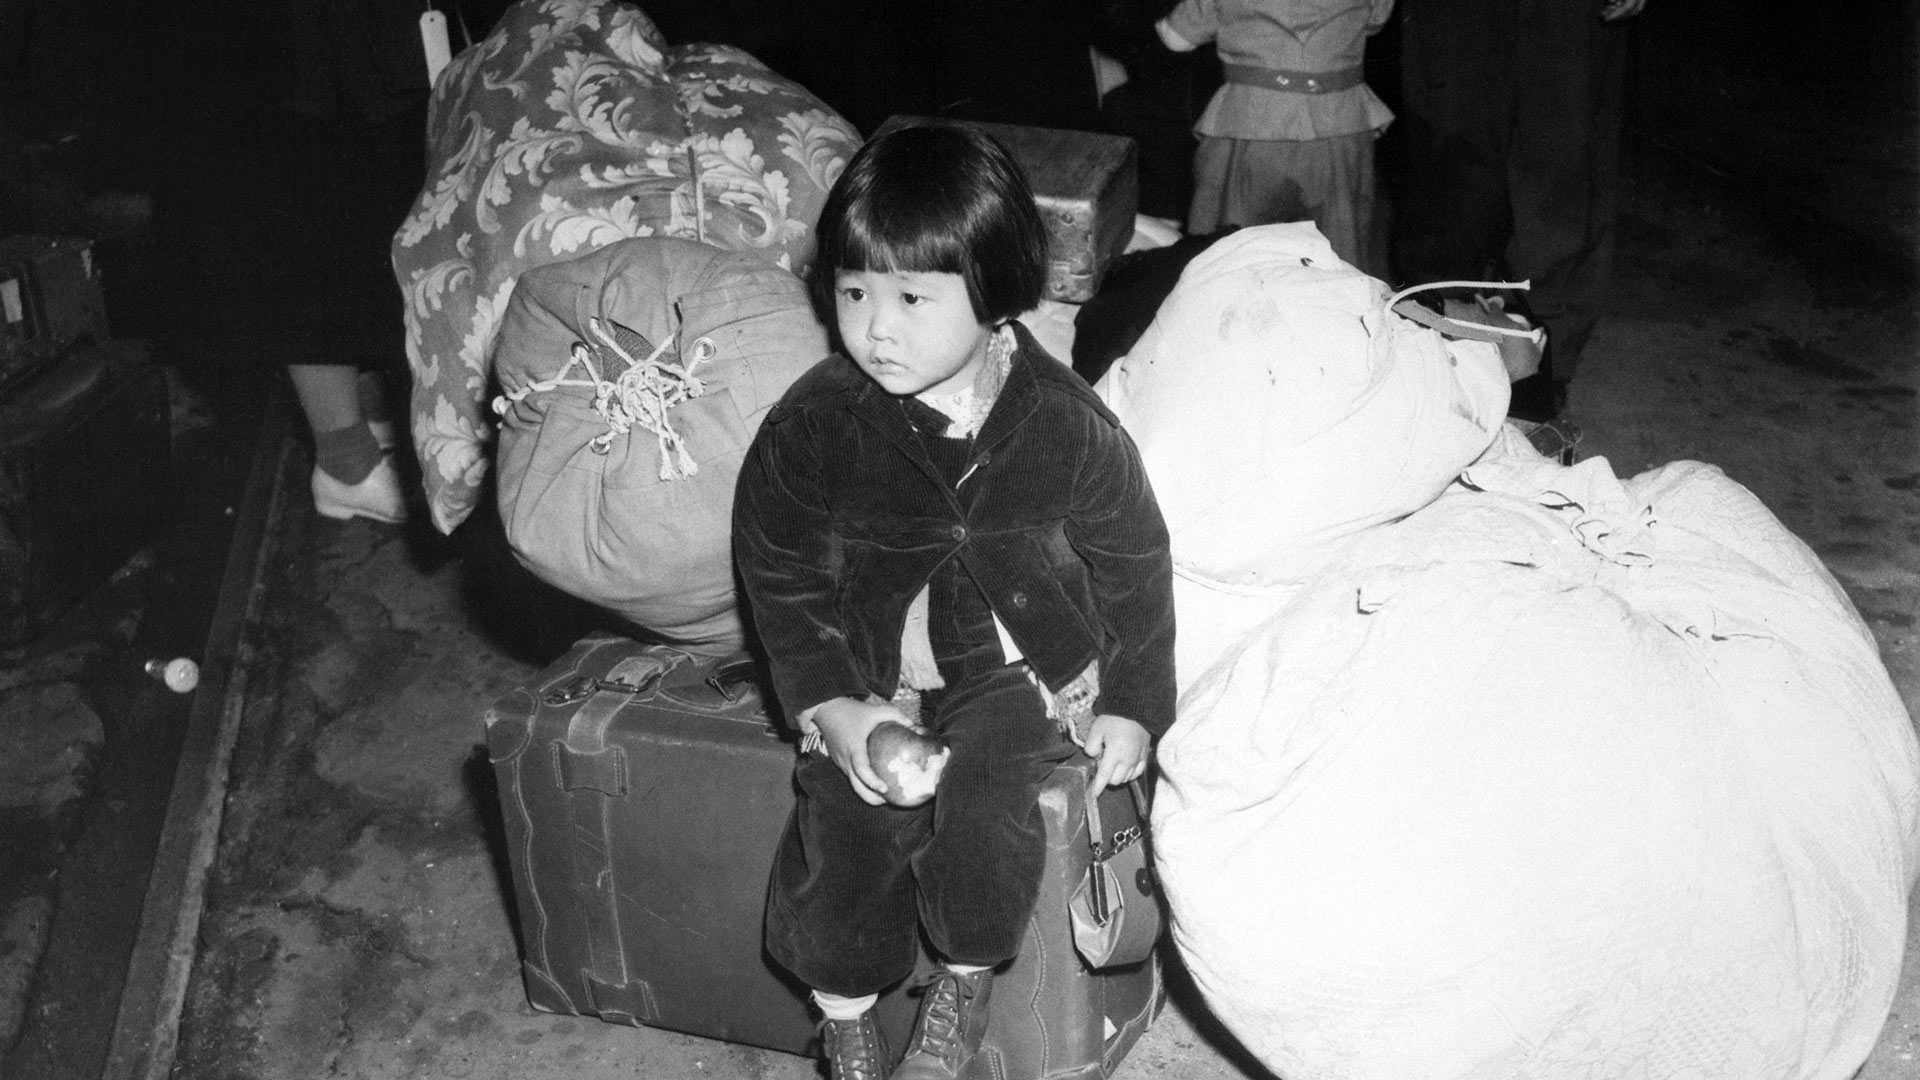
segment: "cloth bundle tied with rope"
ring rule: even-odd
[[[697,649],[724,653],[743,644],[731,564],[730,513],[734,486],[752,431],[793,380],[829,351],[799,278],[756,257],[679,239],[648,237],[617,242],[574,260],[535,268],[520,277],[503,318],[493,363],[500,380],[499,505],[509,544],[521,561],[543,581],[628,619],[651,634]]]
[[[626,326],[589,317],[588,328],[598,345],[575,341],[566,365],[551,377],[498,396],[494,402],[495,413],[504,415],[512,403],[524,400],[530,394],[568,386],[592,389],[594,411],[606,421],[608,429],[588,443],[594,453],[606,455],[613,440],[637,426],[656,434],[660,456],[659,478],[665,482],[694,475],[699,468],[680,433],[674,429],[667,411],[684,400],[705,394],[706,384],[693,373],[697,365],[713,359],[717,348],[710,338],[702,337],[693,342],[692,354],[683,364],[671,338],[651,347],[645,338]]]

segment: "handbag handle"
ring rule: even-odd
[[[1127,784],[1135,806],[1138,822],[1136,836],[1117,842],[1109,849],[1107,845],[1108,838],[1101,822],[1098,807],[1100,793],[1090,793],[1086,801],[1087,822],[1093,859],[1095,863],[1103,862],[1132,842],[1142,842],[1146,837],[1151,807],[1150,799],[1141,780],[1137,779]]]
[[[1089,914],[1096,925],[1104,927],[1118,910],[1118,898],[1108,894],[1108,875],[1100,870],[1104,863],[1132,844],[1146,842],[1151,801],[1141,780],[1129,781],[1128,787],[1135,805],[1138,824],[1130,831],[1132,835],[1112,838],[1114,842],[1110,848],[1107,843],[1109,839],[1101,822],[1098,805],[1100,792],[1090,792],[1086,802],[1086,810],[1092,860],[1087,880]]]

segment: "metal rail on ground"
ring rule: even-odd
[[[102,1080],[166,1080],[173,1066],[179,1025],[194,957],[207,882],[221,830],[230,763],[240,727],[255,658],[253,631],[258,626],[268,571],[277,548],[294,444],[287,419],[269,416],[262,424],[250,473],[239,506],[219,596],[203,654],[202,677],[195,694],[124,984]]]

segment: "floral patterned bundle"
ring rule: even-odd
[[[494,340],[514,284],[523,272],[631,237],[672,236],[756,254],[799,274],[813,251],[812,227],[827,193],[860,141],[859,133],[815,96],[736,48],[706,44],[670,46],[640,8],[610,0],[523,0],[507,10],[490,36],[454,59],[437,81],[429,120],[428,181],[414,210],[394,235],[394,271],[406,298],[407,350],[413,377],[412,429],[434,524],[449,533],[473,510],[495,435],[487,408]]]

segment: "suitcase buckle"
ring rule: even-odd
[[[649,691],[659,680],[661,674],[656,671],[637,684],[616,679],[602,679],[585,675],[578,676],[548,691],[541,699],[544,704],[550,706],[563,706],[584,699],[601,690],[636,695]]]
[[[595,680],[595,689],[637,695],[652,689],[660,680],[663,673],[656,670],[637,684],[617,679],[603,679]]]
[[[584,698],[593,693],[597,685],[597,680],[590,676],[579,676],[549,691],[542,698],[542,703],[551,706],[565,705]]]

